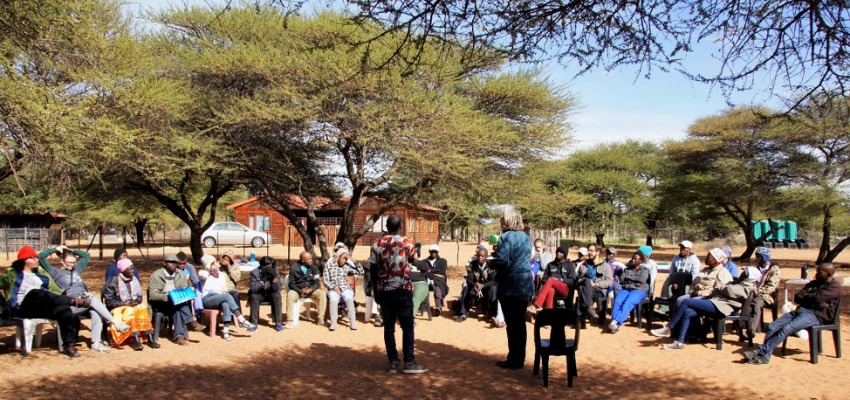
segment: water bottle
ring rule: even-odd
[[[803,264],[801,268],[801,279],[804,280],[808,280],[808,271],[809,265],[807,264]]]
[[[250,255],[250,262],[255,262],[255,253],[252,251]]]

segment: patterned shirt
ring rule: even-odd
[[[347,277],[350,273],[356,275],[363,274],[363,267],[349,260],[342,266],[339,266],[336,258],[330,258],[326,266],[324,273],[324,282],[329,291],[338,288],[341,290],[351,289]]]
[[[413,288],[410,275],[411,269],[408,259],[415,253],[415,245],[413,240],[405,236],[397,235],[392,236],[386,235],[374,241],[371,250],[370,263],[378,264],[378,290],[381,291],[405,290],[412,291]]]

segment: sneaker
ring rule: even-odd
[[[222,334],[223,338],[227,341],[232,341],[232,337],[228,331],[224,331]]]
[[[204,331],[207,327],[206,326],[201,324],[196,321],[192,321],[188,326],[188,327],[191,331],[200,332]]]
[[[119,321],[114,321],[113,324],[114,329],[120,333],[123,333],[130,329],[129,325],[123,322]]]
[[[71,343],[73,344],[66,345],[64,351],[63,349],[62,353],[72,358],[78,358],[82,356],[79,353],[76,349],[75,343]]]
[[[417,374],[424,373],[428,372],[428,369],[423,366],[416,363],[411,363],[413,364],[405,364],[405,368],[401,371],[405,374]]]
[[[383,323],[382,319],[376,319],[374,323],[374,326],[377,327],[383,327]]]
[[[768,360],[765,356],[759,355],[755,356],[755,357],[748,360],[747,363],[753,365],[765,365],[769,363],[769,358]]]
[[[397,362],[389,362],[387,368],[388,372],[391,373],[397,373],[399,368],[399,363]]]
[[[277,332],[281,332],[284,331],[285,328],[284,327],[281,323],[276,323],[275,325],[275,329]]]
[[[288,321],[284,327],[286,329],[293,329],[298,325],[296,322],[292,321],[289,322]]]
[[[188,346],[188,342],[187,339],[181,336],[176,339],[176,344],[178,344],[180,346]]]
[[[538,311],[537,307],[533,305],[529,305],[527,308],[527,311],[532,314],[536,314]]]
[[[598,319],[599,317],[599,316],[595,309],[591,307],[588,307],[587,310],[587,315],[592,319]]]
[[[663,348],[666,350],[680,350],[684,349],[684,344],[680,342],[676,341],[675,341],[671,344],[665,345]]]
[[[669,338],[671,335],[671,329],[667,326],[662,327],[664,328],[655,329],[651,330],[651,334],[655,336],[660,337]]]
[[[441,315],[442,311],[442,307],[437,307],[434,313],[434,316],[439,317]]]
[[[616,321],[612,321],[608,326],[609,329],[612,334],[616,334],[619,330],[619,325]]]
[[[460,323],[464,322],[468,317],[464,314],[465,315],[460,315],[456,320],[455,322]]]
[[[74,298],[74,304],[75,304],[77,308],[89,308],[91,305],[92,298],[90,297],[82,297],[78,298]]]
[[[247,333],[252,333],[256,331],[257,329],[257,325],[252,323],[246,319],[239,323],[240,327],[247,328]]]
[[[744,355],[745,360],[749,361],[750,360],[760,355],[757,348],[752,350],[748,350],[743,353]]]
[[[109,349],[100,342],[95,342],[91,344],[90,350],[93,351],[104,353],[108,353]]]
[[[356,330],[358,329],[357,325],[355,321],[351,321],[350,324],[350,330]]]

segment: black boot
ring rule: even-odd
[[[138,332],[136,332],[131,335],[131,342],[130,346],[133,350],[138,351],[142,351],[143,349]]]
[[[69,343],[67,344],[66,344],[64,349],[62,353],[72,358],[76,358],[81,357],[79,353],[76,349],[76,344],[74,343]]]
[[[151,348],[156,349],[160,348],[160,344],[154,339],[154,336],[152,331],[148,331],[146,332],[147,342],[148,344]]]

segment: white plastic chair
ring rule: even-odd
[[[42,319],[23,319],[24,323],[23,333],[20,327],[16,327],[15,346],[16,350],[21,350],[25,355],[31,353],[33,347],[40,347],[43,334],[43,325],[48,323],[53,325],[55,327],[56,331],[58,346],[60,352],[63,344],[58,324],[54,320]],[[21,349],[21,337],[22,333],[26,339],[25,342],[25,349]]]
[[[309,307],[309,304],[315,304],[311,297],[305,298],[300,298],[293,307],[293,311],[295,315],[290,318],[292,318],[293,324],[297,325],[299,323],[301,310],[301,305],[306,303]],[[289,275],[287,275],[284,280],[285,293],[288,300],[289,284]],[[318,318],[322,318],[324,316],[318,316]],[[310,311],[305,308],[308,312]]]

